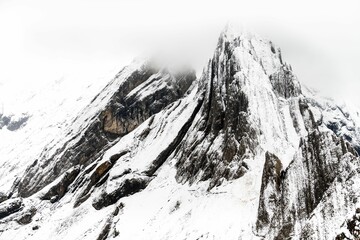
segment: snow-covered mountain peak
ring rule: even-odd
[[[59,104],[54,119],[40,126],[33,123],[37,119],[49,120],[49,115],[33,116],[19,145],[10,147],[8,151],[0,149],[5,157],[0,159],[2,166],[0,173],[0,237],[6,239],[162,239],[330,239],[340,236],[358,237],[354,225],[346,227],[347,221],[357,225],[358,204],[360,198],[359,129],[352,111],[320,98],[306,90],[302,91],[300,84],[290,65],[284,63],[279,49],[272,43],[252,34],[238,34],[228,26],[221,35],[213,56],[205,67],[202,75],[197,80],[194,71],[185,67],[169,67],[152,58],[137,60],[123,69],[94,97],[76,113],[57,115],[66,105]]]
[[[253,34],[249,31],[243,26],[233,23],[228,22],[220,34],[219,39],[221,38],[225,40],[231,41],[236,38],[240,37],[242,35],[248,36],[250,39]]]
[[[218,61],[230,61],[233,68],[232,72],[242,68],[246,71],[260,67],[265,75],[269,76],[270,82],[277,93],[283,97],[287,98],[291,95],[299,95],[301,92],[301,86],[292,70],[291,66],[283,61],[280,48],[276,47],[273,43],[245,30],[241,31],[233,30],[238,28],[228,25],[220,35],[214,57],[218,59]]]

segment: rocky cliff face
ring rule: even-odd
[[[123,78],[116,92],[114,92],[105,107],[92,116],[89,125],[84,127],[80,137],[71,140],[59,149],[51,156],[42,156],[38,159],[27,169],[26,173],[18,183],[13,187],[19,196],[26,197],[30,196],[38,191],[53,181],[70,168],[75,166],[86,167],[102,155],[104,151],[120,138],[133,130],[152,115],[157,113],[174,101],[184,96],[187,90],[196,77],[193,71],[173,74],[163,69],[157,69],[149,63],[145,63],[130,73],[125,72],[124,77],[122,72],[119,73],[114,81],[118,78]],[[101,93],[92,101],[101,101]],[[92,107],[90,102],[89,108]]]
[[[156,67],[147,60],[124,68],[74,120],[75,128],[69,128],[62,140],[51,144],[33,162],[29,162],[26,171],[17,173],[9,192],[0,189],[0,237],[6,239],[16,236],[20,239],[333,239],[354,239],[358,238],[359,162],[360,131],[356,116],[332,102],[319,98],[306,88],[302,88],[290,65],[283,61],[280,50],[273,43],[248,33],[236,34],[228,28],[221,34],[214,54],[198,80],[192,70],[172,71]]]
[[[177,165],[179,170],[177,177],[181,182],[188,180],[192,183],[198,179],[204,181],[211,179],[209,188],[220,185],[222,181],[239,178],[245,174],[249,169],[247,162],[255,155],[266,127],[274,130],[264,122],[272,116],[262,112],[260,108],[267,108],[276,110],[279,104],[277,97],[289,98],[298,96],[301,92],[300,84],[292,73],[289,66],[282,63],[280,51],[275,49],[271,42],[258,41],[254,36],[232,36],[231,31],[224,31],[220,37],[214,56],[205,70],[200,82],[204,87],[204,102],[199,120],[193,126],[188,137],[181,146],[184,150],[179,153]],[[280,129],[283,123],[279,123],[274,119]]]

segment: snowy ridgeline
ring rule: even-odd
[[[292,70],[291,66],[283,61],[280,50],[272,43],[250,33],[236,34],[228,27],[221,35],[213,57],[197,80],[192,70],[183,68],[173,70],[153,65],[151,60],[138,60],[122,70],[105,86],[99,83],[68,96],[59,94],[59,89],[71,88],[71,84],[48,89],[28,100],[27,105],[42,106],[27,112],[26,121],[12,131],[6,116],[1,115],[0,126],[0,163],[0,239],[262,239],[347,239],[356,239],[360,188],[360,169],[358,155],[360,151],[360,117],[357,109],[338,105],[301,86]],[[43,99],[55,99],[51,103]]]

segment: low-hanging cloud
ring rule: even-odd
[[[2,0],[0,4],[0,28],[3,36],[0,40],[0,80],[7,88],[7,93],[20,88],[27,90],[69,75],[79,76],[78,80],[91,81],[103,73],[126,65],[136,56],[150,52],[161,52],[190,64],[200,72],[215,48],[218,36],[225,24],[230,21],[243,25],[271,40],[281,48],[285,60],[291,64],[300,81],[311,87],[317,88],[326,95],[337,98],[344,98],[353,102],[359,102],[360,98],[356,90],[360,88],[360,79],[356,72],[358,64],[360,33],[357,29],[360,19],[357,11],[360,7],[359,0],[350,0],[340,4],[338,1],[312,1],[308,0],[295,3],[283,0],[267,1],[236,1],[232,0],[218,1],[175,1],[155,0],[117,1],[81,0],[76,2],[67,0],[56,3],[43,0],[35,0],[30,3],[24,0],[14,1]]]

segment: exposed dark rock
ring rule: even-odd
[[[196,78],[194,72],[178,73],[173,76],[168,72],[164,71],[159,75],[152,75],[157,72],[152,72],[151,76],[143,76],[143,73],[139,73],[139,76],[133,76],[132,78],[125,82],[123,87],[117,95],[110,103],[105,111],[102,112],[100,116],[103,120],[104,131],[116,134],[122,136],[130,132],[152,115],[159,112],[171,103],[183,96],[189,87]],[[164,82],[168,82],[170,86],[161,88],[153,88],[154,93],[144,97],[142,97],[140,91],[158,81]],[[129,92],[127,89],[131,90],[146,81],[146,84],[139,91],[132,95],[128,96]]]
[[[110,219],[108,219],[100,233],[98,237],[97,236],[97,240],[106,240],[110,232],[112,221],[111,217]]]
[[[87,181],[87,185],[82,191],[76,199],[75,204],[74,206],[77,207],[81,204],[88,199],[90,191],[95,185],[99,183],[100,179],[101,180],[108,175],[107,174],[112,167],[113,165],[110,161],[106,161],[102,163],[93,171],[93,172]]]
[[[301,87],[295,76],[287,65],[283,65],[279,72],[272,74],[269,78],[274,90],[280,96],[286,98],[297,96],[301,94]]]
[[[109,194],[103,193],[99,198],[95,200],[93,205],[97,209],[110,205],[114,203],[119,199],[124,196],[130,195],[139,191],[145,188],[152,177],[155,173],[162,165],[166,160],[175,150],[187,132],[193,121],[195,117],[202,105],[202,100],[200,100],[194,110],[192,114],[189,118],[184,124],[177,135],[167,148],[161,152],[155,160],[151,162],[147,169],[142,172],[149,177],[142,176],[133,178],[134,179],[128,179],[127,174],[131,173],[131,169],[125,169],[122,173],[112,177],[110,181],[124,177],[125,179],[120,185],[119,189]],[[108,175],[106,175],[112,166],[111,162],[115,163],[115,161],[128,152],[121,153],[111,156],[109,161],[102,163],[93,173],[87,186],[78,197],[76,201],[75,206],[79,206],[83,202],[90,196],[89,193],[93,186],[98,187],[107,180]]]
[[[248,121],[248,97],[242,90],[238,79],[235,78],[235,74],[239,71],[239,66],[236,62],[233,50],[240,45],[240,40],[229,41],[224,37],[220,37],[214,57],[209,63],[199,82],[200,87],[204,92],[204,102],[199,112],[200,116],[199,120],[193,123],[185,140],[181,142],[176,157],[179,160],[176,165],[178,170],[176,177],[178,181],[183,182],[188,181],[192,184],[196,179],[207,180],[211,179],[209,189],[220,184],[225,179],[232,179],[240,177],[247,171],[242,162],[255,149],[257,138],[255,132],[250,125]],[[213,144],[218,144],[215,151]]]
[[[121,178],[125,179],[120,185],[119,189],[109,194],[104,193],[94,201],[94,206],[96,209],[113,204],[119,199],[124,196],[130,195],[139,191],[146,187],[151,178],[155,173],[175,150],[187,132],[195,117],[202,105],[202,100],[199,100],[191,115],[179,131],[177,135],[164,151],[163,150],[149,166],[144,170],[142,174],[147,175],[128,179],[132,169],[124,169],[122,173],[112,176],[111,181]],[[75,207],[79,206],[83,202],[90,196],[90,192],[93,186],[98,187],[107,181],[109,175],[108,172],[116,161],[122,156],[128,153],[127,151],[111,156],[109,161],[104,162],[96,168],[90,178],[87,185],[78,196],[75,203]]]
[[[20,217],[16,219],[18,220],[16,220],[19,224],[24,225],[31,223],[32,221],[33,216],[36,214],[37,210],[35,207],[33,207],[31,208],[20,216]]]
[[[93,117],[92,123],[87,127],[82,136],[77,142],[69,142],[55,153],[52,157],[48,158],[46,154],[36,165],[28,168],[27,173],[22,179],[17,189],[20,196],[27,197],[35,193],[54,180],[63,173],[75,165],[86,166],[90,164],[103,155],[103,152],[113,145],[115,141],[133,130],[139,125],[151,116],[159,112],[171,103],[182,97],[195,79],[195,72],[186,70],[182,72],[171,73],[166,70],[160,70],[148,63],[132,73],[122,84],[114,94],[106,107]],[[151,87],[151,94],[143,96],[141,92],[134,90],[141,84],[143,88]],[[50,163],[55,164],[51,172],[43,171]],[[158,87],[158,81],[167,83]],[[117,77],[121,76],[120,72]]]
[[[133,171],[129,168],[124,169],[120,174],[113,175],[111,179],[109,180],[112,180],[120,178],[132,172]]]
[[[109,157],[111,158],[109,159],[112,164],[115,164],[117,160],[121,158],[123,156],[128,153],[128,151],[124,151],[119,153],[112,155],[114,156]]]
[[[87,200],[90,195],[89,194],[93,186],[98,187],[104,183],[107,179],[109,175],[107,174],[116,162],[119,159],[123,156],[128,153],[128,151],[124,151],[110,157],[109,161],[102,162],[97,168],[95,164],[94,167],[87,171],[84,171],[84,173],[81,180],[83,182],[78,186],[82,186],[87,183],[87,185],[77,197],[75,203],[74,207],[77,207]],[[85,176],[90,173],[92,169],[95,169],[91,175],[87,179]],[[126,169],[123,174],[123,175],[131,172],[131,168],[130,170]]]
[[[266,231],[268,231],[267,227],[269,226],[273,217],[272,213],[275,211],[279,203],[281,196],[281,182],[283,179],[280,174],[284,172],[282,169],[282,164],[280,160],[276,155],[266,152],[265,157],[265,163],[262,176],[262,182],[260,194],[259,206],[258,215],[258,219],[256,225],[257,230],[260,235],[265,235]]]
[[[278,234],[274,239],[275,240],[291,239],[291,234],[294,230],[294,224],[292,223],[286,223],[288,224],[284,224],[280,230]]]
[[[106,240],[109,236],[111,232],[114,238],[115,237],[119,235],[119,233],[116,229],[115,224],[113,224],[114,218],[116,216],[118,216],[119,212],[123,210],[124,206],[123,202],[122,204],[121,202],[115,209],[114,211],[107,220],[104,225],[100,233],[97,238],[97,240]],[[113,225],[113,229],[112,227]]]
[[[115,209],[114,213],[113,211],[113,216],[117,216],[120,212],[125,207],[124,203],[121,202]]]
[[[7,195],[3,194],[5,193],[0,192],[0,203],[4,202],[5,201],[8,199]]]
[[[318,205],[323,198],[325,193],[336,179],[341,158],[346,154],[355,152],[353,148],[346,142],[342,139],[329,132],[324,132],[320,131],[311,111],[305,101],[299,101],[300,110],[308,133],[307,137],[301,139],[300,144],[301,156],[297,156],[285,171],[285,175],[275,173],[271,175],[267,174],[269,167],[268,161],[265,162],[264,171],[265,178],[262,183],[259,207],[259,217],[257,223],[257,228],[259,236],[274,236],[274,239],[286,239],[290,238],[294,230],[295,222],[304,221],[310,217],[313,211]],[[304,228],[301,234],[305,239],[312,234],[310,229],[308,231]],[[295,192],[297,196],[297,201],[291,200]],[[274,213],[271,217],[268,212]],[[282,183],[279,186],[278,182]]]
[[[106,161],[104,162],[98,166],[91,176],[90,179],[91,183],[95,183],[99,181],[111,168],[112,167],[112,163],[110,161]]]
[[[176,211],[180,208],[181,204],[181,203],[178,199],[178,202],[177,200],[175,204],[170,211],[170,214],[174,213]]]
[[[326,135],[317,131],[313,131],[308,137],[308,142],[303,145],[302,148],[304,159],[304,165],[312,181],[307,187],[307,189],[304,189],[305,201],[305,207],[304,211],[308,216],[317,205],[320,201],[324,193],[328,188],[337,175],[334,169],[336,169],[339,162],[338,162],[341,156],[346,153],[344,150],[337,149],[329,150],[332,151],[331,156],[337,156],[334,158],[329,158],[325,152],[329,148],[329,144],[324,141],[327,137]],[[340,141],[336,139],[338,141],[334,143],[338,146]]]
[[[11,119],[11,117],[6,116],[2,114],[0,114],[0,130],[4,127],[8,125],[10,123]]]
[[[167,159],[175,150],[183,139],[185,135],[188,131],[195,117],[199,111],[202,105],[202,100],[200,100],[194,110],[191,116],[190,117],[180,130],[179,132],[175,138],[169,145],[166,149],[161,152],[157,158],[153,161],[151,165],[148,169],[144,171],[144,174],[151,177],[162,165]]]
[[[273,43],[271,41],[270,43],[271,51],[274,55],[276,52],[275,47]]]
[[[360,209],[356,209],[356,213],[354,214],[352,218],[348,219],[346,222],[346,227],[351,235],[351,238],[348,238],[345,233],[340,233],[342,234],[337,235],[336,240],[351,239],[359,240],[360,238]]]
[[[50,188],[49,191],[44,194],[41,198],[43,200],[49,200],[53,203],[57,201],[63,197],[67,191],[69,186],[75,179],[78,175],[80,171],[80,167],[74,167],[74,168],[67,171],[59,182]]]
[[[104,191],[98,198],[94,199],[93,206],[95,209],[99,210],[103,208],[113,204],[123,197],[131,195],[142,190],[146,188],[151,179],[147,177],[138,176],[138,177],[135,176],[130,178],[126,178],[120,183],[118,188],[114,191],[110,193],[106,193]]]
[[[32,230],[34,230],[34,231],[39,229],[40,228],[37,224],[36,226],[34,226],[33,225]]]
[[[21,198],[16,198],[14,199],[10,199],[0,204],[0,219],[2,219],[6,217],[23,209],[23,203]]]
[[[360,155],[360,146],[353,146],[353,147],[357,153],[359,157]]]
[[[340,233],[342,234],[337,235],[335,239],[336,240],[351,240],[351,239],[347,237],[344,233]]]

